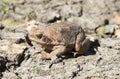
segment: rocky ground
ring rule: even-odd
[[[0,79],[120,79],[120,24],[120,0],[1,0],[0,3]],[[42,49],[40,45],[30,41],[27,36],[27,32],[25,29],[26,26],[23,24],[28,21],[33,19],[40,22],[41,23],[53,23],[59,21],[66,21],[73,22],[76,24],[80,25],[85,31],[88,36],[92,36],[93,38],[97,38],[97,40],[92,43],[91,47],[87,53],[81,56],[76,57],[72,57],[65,59],[61,59],[57,62],[53,64],[51,64],[50,60],[48,60],[44,61],[40,59],[40,57]]]

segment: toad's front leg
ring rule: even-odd
[[[42,59],[51,59],[56,57],[56,58],[60,56],[61,56],[66,53],[66,46],[58,45],[60,46],[54,46],[52,50],[53,51],[49,53],[45,52],[42,53]]]

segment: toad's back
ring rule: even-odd
[[[72,24],[64,22],[59,22],[61,23],[55,23],[48,25],[48,28],[47,26],[45,33],[44,31],[44,35],[51,39],[52,40],[51,44],[57,44],[68,45],[71,44],[69,45],[74,44],[75,44],[75,41],[78,33],[83,33],[84,36],[84,30],[83,32],[82,28]]]

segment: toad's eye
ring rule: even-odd
[[[46,36],[42,36],[41,40],[42,38],[42,41],[49,43],[53,42],[52,41],[52,40]]]
[[[37,36],[36,34],[37,38],[41,39],[43,35],[44,34],[37,34]]]

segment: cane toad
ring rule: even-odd
[[[54,23],[42,26],[39,26],[31,27],[31,29],[29,29],[29,32],[28,37],[30,40],[38,43],[41,44],[42,47],[45,48],[44,52],[43,52],[41,57],[44,59],[50,59],[54,56],[58,57],[63,55],[63,54],[67,53],[71,51],[74,51],[78,53],[76,54],[83,54],[88,50],[90,46],[90,42],[89,39],[86,38],[84,31],[80,26],[77,26],[71,23],[65,22],[60,22],[58,23]]]

